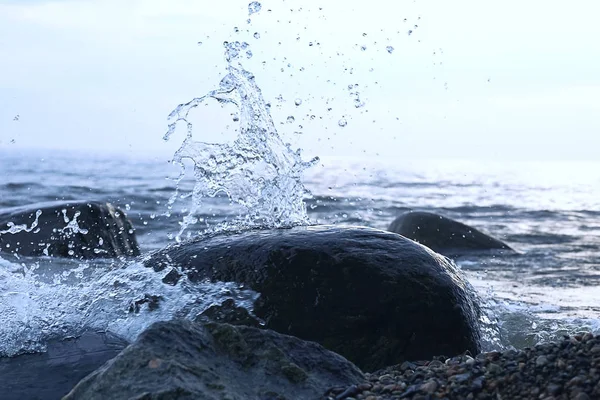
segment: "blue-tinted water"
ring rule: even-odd
[[[326,158],[305,173],[305,183],[313,196],[306,200],[309,217],[316,223],[369,226],[385,230],[397,215],[411,209],[435,212],[464,222],[507,242],[521,253],[517,256],[464,258],[457,261],[487,304],[492,326],[497,327],[501,346],[525,346],[566,333],[587,329],[600,333],[600,163],[497,163],[483,162],[335,159]],[[222,293],[249,299],[253,294],[235,293],[236,288],[183,288],[182,292],[161,294],[168,299],[164,314],[128,316],[125,309],[128,301],[153,290],[163,291],[160,280],[149,276],[149,271],[134,267],[131,272],[124,272],[122,261],[94,261],[86,263],[48,258],[27,259],[0,253],[0,310],[2,335],[13,338],[0,347],[2,354],[13,354],[18,351],[42,349],[45,338],[63,333],[69,335],[87,327],[113,330],[131,338],[153,320],[191,314],[195,308],[204,306],[191,300],[206,293],[207,305]],[[165,159],[33,151],[5,151],[0,152],[0,208],[53,200],[99,200],[111,202],[125,211],[136,229],[142,252],[147,253],[172,243],[190,204],[190,198],[179,198],[169,210],[167,204],[174,191],[178,170]],[[235,218],[241,210],[224,197],[205,199],[198,216],[200,221],[187,229],[186,234],[193,235],[223,220]],[[108,288],[112,279],[126,279],[131,280],[127,290],[117,291]],[[186,179],[179,184],[181,195],[191,190],[194,182]]]

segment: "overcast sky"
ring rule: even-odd
[[[248,1],[162,0],[0,0],[0,150],[18,151],[33,147],[171,155],[184,138],[181,131],[169,144],[162,141],[169,113],[176,105],[215,88],[226,70],[222,43],[226,40],[248,41],[254,56],[243,65],[255,74],[278,127],[286,139],[303,148],[305,155],[360,155],[411,158],[600,159],[600,23],[600,3],[594,0],[553,1],[549,0],[419,0],[413,1],[291,0],[264,0],[262,10],[248,18]],[[235,125],[230,116],[232,111],[213,104],[194,115],[196,140],[215,142],[231,136],[222,134]],[[364,107],[356,108],[347,86],[357,84]],[[341,118],[348,120],[345,128],[337,125]],[[291,114],[295,123],[285,123]]]

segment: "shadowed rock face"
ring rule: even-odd
[[[66,396],[64,400],[142,399],[245,399],[284,400],[320,398],[329,387],[355,384],[364,380],[362,373],[350,362],[315,343],[303,341],[297,338],[255,328],[215,323],[200,324],[187,321],[173,321],[154,324],[118,356],[84,379]]]
[[[449,256],[458,256],[475,252],[483,252],[493,250],[510,253],[516,252],[506,244],[494,238],[489,236],[474,228],[451,219],[433,213],[412,211],[404,214],[393,221],[388,230],[406,237],[428,247],[434,251]]]
[[[0,399],[5,400],[49,400],[60,399],[65,395],[83,378],[117,355],[129,344],[118,338],[106,334],[89,332],[76,339],[72,339],[60,341],[52,341],[48,344],[46,353],[24,354],[11,358],[0,358]]]
[[[175,245],[158,252],[145,261],[145,265],[165,274],[165,282],[175,285],[183,272],[191,282],[210,281],[238,282],[261,294],[254,304],[253,317],[258,317],[266,328],[316,342],[342,355],[365,370],[374,370],[406,360],[428,359],[436,355],[454,355],[468,350],[476,354],[480,349],[478,320],[479,310],[471,287],[449,260],[410,240],[392,233],[366,228],[311,227],[276,230],[252,231],[239,234],[224,234]],[[222,308],[209,310],[208,314],[226,322],[243,321],[248,324],[247,317],[232,305]]]
[[[53,256],[83,259],[104,258],[139,255],[139,249],[132,225],[123,212],[109,203],[77,201],[32,204],[27,206],[0,210],[0,251],[26,256]]]

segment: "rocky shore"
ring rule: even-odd
[[[416,362],[406,362],[366,375],[366,383],[346,387],[333,388],[321,400],[375,400],[410,399],[418,400],[433,399],[536,399],[554,400],[571,399],[577,400],[600,399],[600,337],[586,333],[572,337],[565,337],[562,341],[543,344],[530,348],[500,352],[482,353],[474,357],[463,355],[451,358],[437,357],[430,361]]]

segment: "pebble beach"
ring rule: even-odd
[[[333,388],[321,400],[384,400],[407,399],[419,400],[434,399],[494,399],[503,400],[516,399],[579,400],[600,399],[600,337],[586,333],[570,337],[565,337],[561,341],[541,344],[531,348],[484,353],[472,357],[468,354],[450,358],[438,357],[430,361],[406,362],[372,373],[366,374],[367,379],[365,383],[344,388]]]

